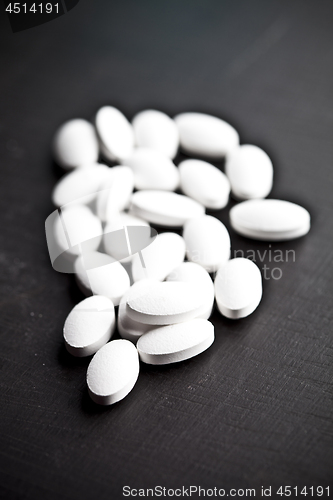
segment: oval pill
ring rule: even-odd
[[[204,161],[191,159],[182,162],[178,165],[180,177],[180,187],[184,194],[194,199],[207,208],[214,209],[219,209],[224,208],[227,204],[229,199],[230,187],[229,181],[224,173],[214,166]]]
[[[166,114],[156,110],[146,110],[141,112],[140,112],[133,118],[132,122],[137,146],[153,149],[172,159],[176,156],[179,144],[179,136],[178,129],[174,121],[168,116]]]
[[[188,260],[195,262],[205,268],[210,273],[215,271],[230,258],[230,248],[231,246],[229,234],[223,223],[213,216],[206,215],[189,221],[184,225],[183,235],[186,246],[186,253]]]
[[[198,355],[210,347],[214,340],[214,326],[209,321],[202,319],[195,319],[185,322],[161,327],[151,330],[140,337],[137,343],[137,347],[141,360],[146,363],[156,365],[167,364],[182,361]]]
[[[262,295],[262,280],[259,268],[250,260],[243,258],[236,258],[229,261],[219,269],[215,279],[215,291],[217,306],[222,315],[232,319],[237,319],[245,317],[252,313],[256,309],[260,302]]]
[[[109,169],[107,176],[105,176],[100,186],[100,191],[97,195],[96,210],[98,217],[103,221],[107,221],[126,208],[130,201],[134,186],[134,176],[132,170],[126,166],[116,166]]]
[[[108,220],[104,229],[104,234],[103,241],[105,252],[117,260],[121,260],[123,263],[132,261],[133,255],[123,258],[123,249],[119,248],[119,244],[114,240],[112,233],[119,230],[130,227],[135,226],[149,227],[149,224],[144,220],[134,216],[125,212],[120,212],[119,214],[115,214],[112,218]]]
[[[180,139],[180,145],[183,150],[189,154],[203,156],[214,159],[221,159],[239,145],[239,137],[237,131],[228,123],[214,116],[206,114],[193,113],[184,113],[177,115],[174,119],[178,127]]]
[[[87,381],[88,391],[91,398],[96,404],[107,405],[113,404],[124,398],[133,388],[137,380],[139,373],[139,362],[138,353],[133,343],[127,340],[120,339],[111,341],[102,347],[93,357],[88,367],[87,374]]]
[[[134,135],[132,126],[121,112],[113,106],[106,106],[99,109],[96,115],[95,122],[97,133],[101,143],[101,149],[106,158],[112,161],[120,161],[129,156],[134,146]]]
[[[66,348],[72,355],[80,357],[89,356],[93,354],[110,340],[115,328],[115,316],[114,305],[110,299],[104,296],[97,295],[83,300],[72,309],[65,322],[63,332]]]
[[[231,225],[236,232],[244,236],[255,239],[269,241],[282,241],[297,238],[307,234],[310,229],[310,215],[308,211],[299,205],[287,201],[268,199],[260,199],[258,200],[250,200],[240,203],[232,208],[229,213]]]

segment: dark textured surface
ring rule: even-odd
[[[261,486],[332,485],[332,222],[332,112],[333,4],[329,1],[142,1],[122,2],[83,0],[71,12],[56,21],[13,35],[4,14],[1,20],[1,187],[0,210],[1,223],[0,280],[1,373],[0,490],[5,499],[121,498],[123,484],[134,487],[196,485],[204,487],[256,488],[258,498]],[[137,385],[125,400],[111,408],[99,408],[89,400],[84,379],[88,360],[75,360],[63,350],[62,325],[71,308],[80,298],[72,278],[52,271],[46,249],[43,223],[53,208],[49,197],[58,175],[50,156],[50,142],[57,125],[75,116],[90,118],[100,105],[109,103],[120,107],[129,117],[145,107],[156,107],[172,115],[185,110],[207,111],[229,120],[239,130],[242,142],[260,145],[273,157],[276,175],[272,196],[298,202],[311,211],[313,226],[309,235],[299,240],[270,246],[270,250],[295,250],[295,262],[270,263],[268,256],[257,265],[282,268],[281,280],[264,280],[264,297],[258,310],[249,318],[232,323],[215,312],[212,319],[216,327],[216,341],[212,348],[197,358],[174,366],[142,369]],[[248,240],[231,233],[233,249],[269,251],[269,245]],[[229,226],[227,209],[216,214]]]

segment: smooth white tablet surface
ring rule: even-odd
[[[144,220],[134,216],[125,212],[121,212],[112,216],[108,221],[104,229],[104,234],[103,241],[105,252],[124,263],[129,262],[133,259],[133,255],[123,258],[124,257],[122,249],[114,238],[113,233],[122,229],[135,226],[149,227],[149,224]]]
[[[98,142],[94,128],[92,124],[83,119],[73,119],[62,125],[56,132],[53,142],[53,150],[55,161],[61,166],[66,169],[70,169],[97,162],[99,151]]]
[[[170,158],[158,151],[151,149],[139,147],[133,150],[131,155],[124,159],[124,164],[128,165],[132,170],[134,174],[135,187],[139,190],[143,190],[147,189],[172,191],[178,188],[179,182],[179,171]]]
[[[204,214],[205,210],[203,206],[196,201],[186,196],[167,191],[146,191],[139,191],[133,194],[131,202],[131,209],[135,215],[141,217],[149,222],[164,226],[182,227],[186,221]]]
[[[109,169],[107,176],[103,180],[100,186],[100,191],[97,195],[96,211],[98,216],[102,221],[106,221],[110,220],[120,212],[124,210],[129,204],[134,187],[134,176],[132,170],[126,166],[116,166]]]
[[[117,109],[111,106],[104,106],[96,114],[95,122],[97,133],[101,143],[101,148],[103,153],[109,160],[116,161],[120,161],[129,156],[134,146],[134,135],[132,126],[121,112]]]
[[[98,404],[105,405],[113,404],[124,398],[133,388],[137,380],[139,373],[139,362],[138,353],[134,345],[127,340],[121,339],[111,341],[102,347],[93,357],[88,367],[87,374],[87,382],[89,394],[93,401]]]
[[[141,360],[146,363],[155,365],[172,363],[181,361],[196,356],[210,347],[214,340],[214,326],[209,321],[202,319],[195,319],[186,322],[157,328],[141,336],[137,343],[137,347]]]
[[[254,239],[270,241],[282,241],[297,238],[307,234],[310,229],[310,215],[308,211],[299,205],[286,201],[280,200],[262,199],[260,200],[248,200],[237,205],[232,208],[229,215],[231,224],[234,230],[240,234]]]
[[[258,306],[262,296],[262,280],[259,268],[250,260],[243,258],[236,258],[230,260],[223,266],[219,270],[215,279],[215,293],[218,308],[222,315],[232,319],[237,319],[245,317],[252,313]]]
[[[186,245],[186,253],[188,260],[195,262],[201,265],[210,273],[215,271],[230,258],[230,246],[231,246],[229,234],[224,224],[214,217],[205,215],[189,221],[184,225],[183,235]]]
[[[183,113],[176,116],[174,119],[178,127],[180,138],[180,145],[183,150],[189,154],[203,156],[214,159],[221,159],[227,154],[231,152],[239,143],[239,137],[237,131],[228,123],[216,117],[201,113]]]
[[[125,268],[120,263],[116,261],[109,255],[94,251],[85,253],[77,258],[74,264],[74,268],[78,284],[81,290],[88,296],[92,293],[105,296],[111,299],[116,307],[123,296],[130,286],[130,278]]]
[[[95,295],[82,301],[74,307],[68,316],[65,322],[63,332],[66,348],[72,355],[80,357],[89,356],[93,354],[110,340],[115,328],[115,314],[113,302],[107,297],[99,295]]]
[[[199,160],[191,160],[193,159],[181,162],[178,167],[180,176],[180,187],[184,194],[196,200],[207,208],[214,209],[219,209],[224,208],[227,204],[229,199],[230,187],[229,181],[225,174],[217,168],[209,163]]]
[[[162,282],[170,272],[182,263],[185,257],[185,243],[182,237],[175,233],[167,232],[158,235],[154,241],[148,246],[141,251],[141,258],[139,254],[134,255],[132,263],[132,274],[134,282],[144,279],[154,279]],[[144,263],[143,267],[142,258]]]
[[[242,145],[230,152],[227,157],[225,166],[225,170],[231,185],[232,192],[235,197],[242,200],[249,199],[264,198],[268,195],[272,188],[273,182],[273,167],[270,157],[261,149],[255,145]]]
[[[179,144],[179,136],[178,129],[174,121],[168,116],[166,114],[156,110],[146,110],[139,113],[133,118],[132,122],[137,146],[149,148],[157,151],[172,159],[176,156]]]

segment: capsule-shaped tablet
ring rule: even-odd
[[[141,255],[138,254],[134,255],[132,263],[132,274],[134,282],[144,279],[154,279],[162,282],[171,271],[182,263],[185,257],[185,243],[183,238],[177,234],[166,232],[158,235],[152,243],[141,251]]]
[[[129,157],[124,159],[124,164],[128,165],[132,169],[134,176],[135,188],[139,190],[144,190],[148,189],[173,191],[179,186],[179,172],[178,170],[170,158],[158,151],[146,148],[136,148]]]
[[[123,212],[114,215],[107,223],[104,229],[104,234],[103,241],[105,252],[117,260],[121,260],[123,263],[132,261],[133,255],[124,258],[124,254],[122,246],[115,239],[113,236],[114,232],[126,228],[128,235],[128,228],[135,226],[149,227],[149,224],[144,220],[134,216],[125,212]],[[124,234],[124,239],[126,239],[126,234]]]
[[[93,357],[88,367],[87,374],[87,381],[88,391],[91,398],[95,403],[103,405],[111,405],[123,399],[133,388],[137,380],[139,373],[139,362],[138,353],[134,345],[127,340],[120,339],[111,341],[102,347]]]
[[[99,151],[98,142],[94,128],[92,124],[83,119],[73,119],[62,125],[56,132],[53,142],[53,152],[55,160],[60,166],[66,169],[70,169],[97,162]]]
[[[199,113],[183,113],[176,116],[174,119],[178,127],[180,138],[180,147],[187,153],[218,160],[221,159],[239,145],[239,137],[237,131],[228,123],[216,117],[207,114]]]
[[[249,315],[256,309],[260,302],[262,295],[262,282],[260,270],[252,261],[244,258],[236,258],[230,260],[223,266],[219,269],[215,279],[215,291],[217,306],[222,315],[232,319],[237,319],[245,317]]]
[[[165,191],[146,191],[139,191],[133,194],[131,202],[131,209],[134,214],[146,220],[151,223],[157,224],[162,226],[179,227],[183,226],[186,221],[204,214],[205,210],[201,204],[194,200],[186,196],[180,195],[173,192]]]
[[[110,340],[115,328],[115,315],[114,306],[111,300],[104,296],[96,295],[82,301],[74,307],[68,316],[65,322],[63,332],[66,348],[70,354],[79,357],[89,356],[95,353],[105,344]]]
[[[134,135],[132,126],[121,112],[117,109],[111,106],[104,106],[96,113],[95,123],[97,132],[100,142],[102,154],[108,159],[112,161],[120,161],[129,156],[134,146]]]
[[[141,360],[146,363],[156,365],[167,364],[182,361],[193,357],[201,353],[210,347],[214,340],[214,326],[209,321],[202,319],[196,319],[185,322],[161,327],[151,330],[140,337],[137,343],[137,347]]]
[[[156,110],[146,110],[139,113],[133,118],[132,123],[134,131],[136,144],[140,147],[149,148],[155,150],[172,159],[176,156],[179,144],[179,136],[178,129],[174,121],[168,116],[166,114]]]
[[[130,278],[125,268],[120,263],[116,261],[109,255],[94,251],[95,252],[87,252],[77,258],[74,264],[74,270],[76,274],[76,278],[81,291],[87,295],[94,294],[103,295],[111,299],[114,305],[117,306],[123,296],[130,286]]]
[[[230,152],[227,156],[225,170],[229,180],[234,197],[241,200],[261,198],[265,198],[272,189],[273,181],[273,167],[270,157],[261,149],[255,145],[242,145]]]
[[[210,273],[214,272],[230,258],[230,246],[231,246],[229,234],[224,224],[214,217],[205,215],[189,221],[184,225],[183,235],[186,246],[186,253],[188,260],[198,263]]]
[[[224,173],[214,166],[204,161],[191,159],[182,162],[178,165],[180,177],[180,187],[184,194],[194,199],[207,208],[216,210],[223,208],[227,205],[229,199],[230,187],[229,181]]]
[[[238,204],[230,210],[230,219],[231,225],[236,232],[244,236],[258,240],[273,241],[282,241],[297,238],[307,234],[310,229],[310,215],[308,211],[299,205],[287,201],[268,199],[261,199],[259,200],[249,200]]]
[[[132,170],[126,166],[116,166],[109,169],[107,176],[103,180],[100,186],[100,191],[97,195],[96,211],[98,216],[102,221],[106,221],[110,220],[120,212],[126,208],[129,204],[134,187],[134,176]]]

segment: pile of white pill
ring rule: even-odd
[[[90,396],[97,404],[108,405],[123,399],[135,385],[140,369],[139,359],[145,363],[157,365],[178,362],[200,354],[211,346],[214,340],[214,325],[209,321],[215,302],[221,314],[227,318],[238,319],[248,316],[258,307],[262,296],[262,280],[260,271],[256,264],[245,258],[231,258],[231,242],[228,230],[219,219],[204,212],[223,209],[228,204],[230,193],[239,202],[230,211],[230,225],[238,233],[249,238],[268,241],[284,241],[304,235],[310,230],[310,215],[305,209],[288,201],[265,199],[272,189],[273,167],[269,156],[259,147],[252,145],[240,145],[238,133],[231,125],[216,117],[200,113],[181,113],[173,119],[160,111],[148,110],[138,113],[130,123],[118,109],[107,105],[97,112],[94,124],[82,119],[74,119],[61,126],[56,133],[53,144],[54,158],[59,165],[70,172],[60,179],[53,191],[52,200],[57,209],[46,221],[46,231],[51,260],[54,268],[64,272],[74,272],[79,288],[88,297],[75,306],[66,319],[63,332],[66,348],[74,356],[93,356],[87,371],[87,383]],[[174,160],[179,149],[193,157],[175,165]],[[208,161],[225,159],[225,173]],[[100,155],[109,163],[116,163],[111,167],[98,162]],[[122,339],[111,340],[116,330]],[[158,227],[163,227],[165,232],[158,233]]]

